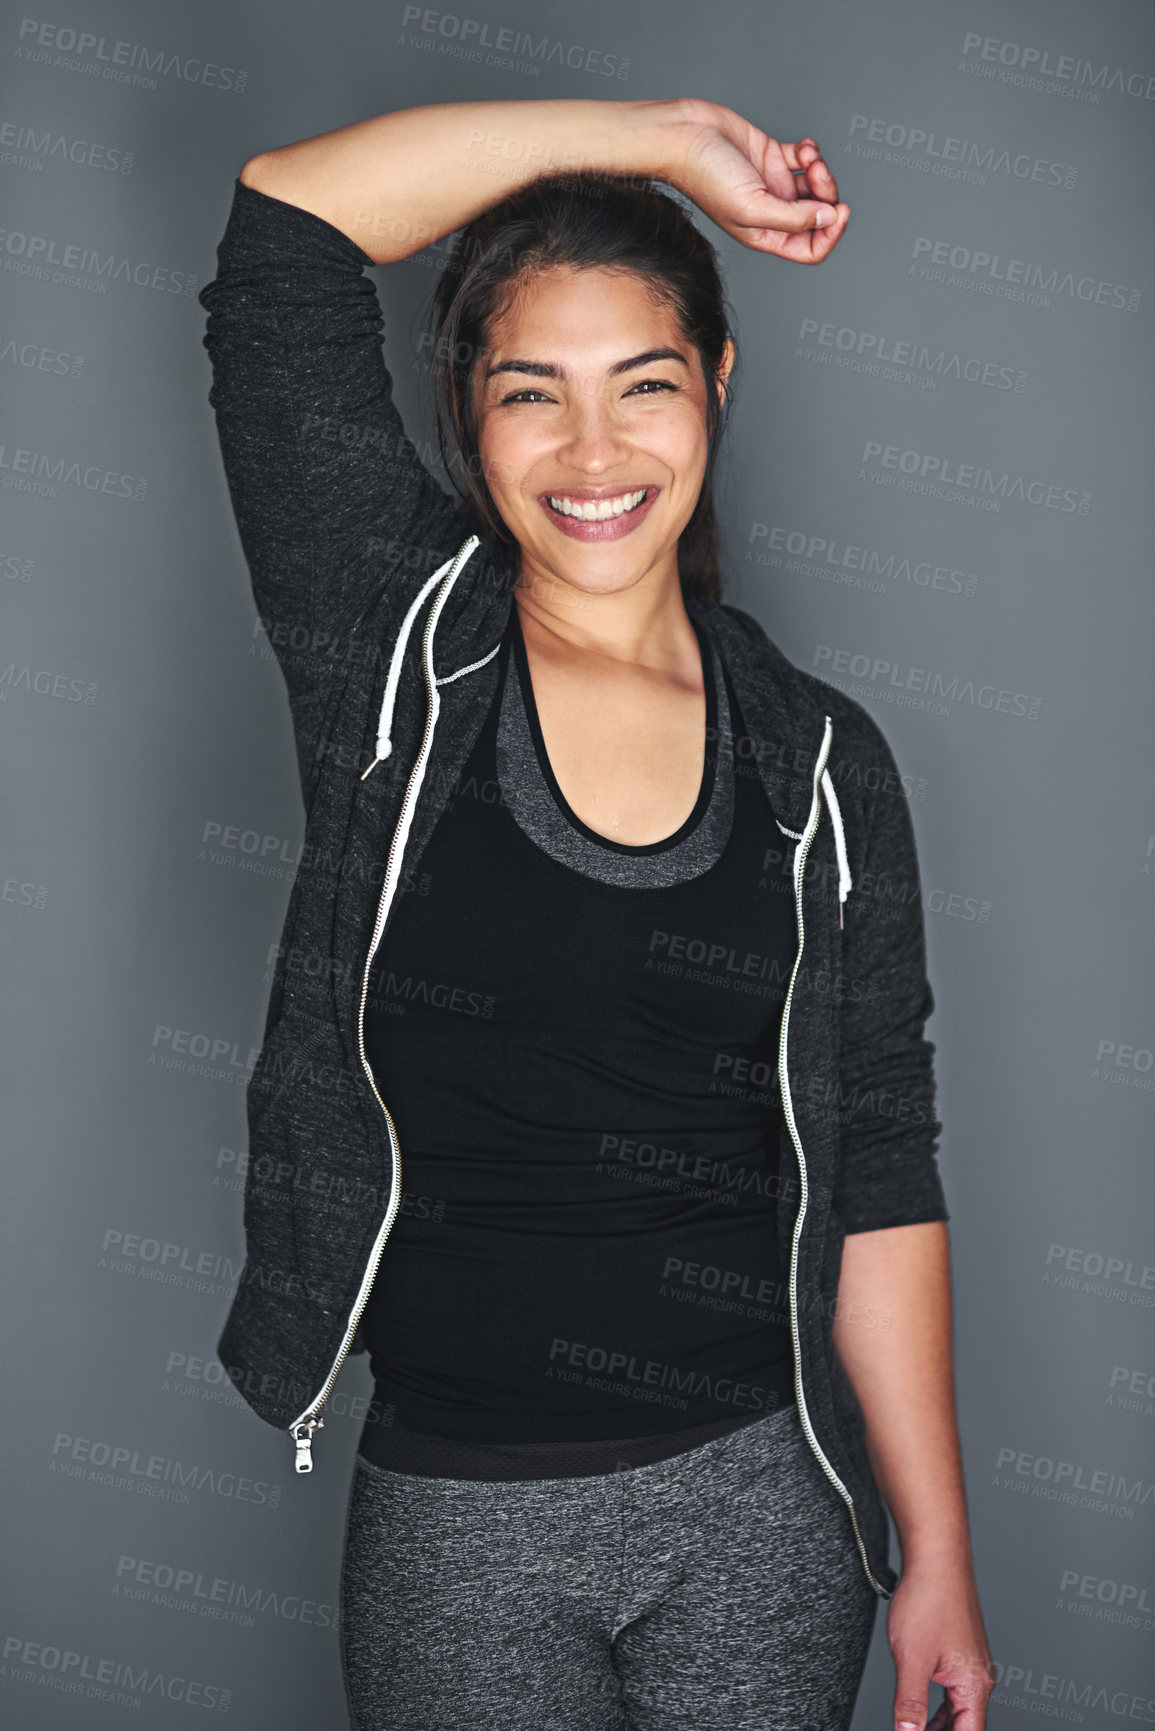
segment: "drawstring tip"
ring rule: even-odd
[[[378,753],[359,779],[364,780],[375,766],[391,754],[392,750],[392,744],[391,740],[382,741],[378,739]]]
[[[839,909],[840,919],[840,929],[843,929],[843,921],[844,903],[840,897]]]

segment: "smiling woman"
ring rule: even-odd
[[[563,555],[557,532],[585,546],[599,546],[644,533],[599,561],[581,557],[581,586],[618,590],[626,567],[639,579],[673,546],[683,591],[719,597],[718,550],[712,490],[713,472],[735,355],[714,251],[672,198],[654,186],[590,172],[539,178],[475,220],[436,289],[435,395],[443,461],[523,578],[540,578]],[[559,514],[550,497],[570,502]]]
[[[245,1269],[218,1348],[252,1409],[290,1435],[303,1473],[344,1359],[365,1349],[376,1389],[350,1482],[342,1564],[340,1653],[354,1727],[560,1731],[844,1730],[852,1716],[879,1599],[890,1599],[896,1725],[924,1725],[931,1677],[949,1692],[931,1724],[980,1731],[992,1674],[973,1580],[953,1406],[945,1200],[939,1174],[921,895],[911,822],[890,748],[865,708],[791,663],[752,616],[723,602],[713,477],[736,368],[717,257],[665,181],[751,250],[814,265],[841,239],[849,214],[814,139],[782,144],[720,104],[683,101],[451,104],[392,113],[249,159],[203,301],[220,443],[254,592],[288,684],[313,860],[336,863],[298,876],[277,955],[320,965],[277,963],[258,1077],[277,1059],[277,1088],[250,1091]],[[451,500],[404,433],[381,352],[381,308],[365,266],[396,262],[457,231],[433,296],[436,416]],[[494,191],[492,142],[513,145],[509,187]],[[903,1579],[889,1564],[884,1494],[903,1544]],[[861,885],[899,885],[883,909]]]
[[[538,178],[477,218],[459,238],[435,292],[434,390],[443,460],[490,539],[514,590],[547,756],[570,807],[589,827],[619,842],[645,846],[674,832],[693,804],[702,775],[706,699],[698,647],[678,594],[718,598],[720,586],[712,480],[735,355],[714,251],[667,192],[588,170]]]

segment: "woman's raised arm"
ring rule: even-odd
[[[580,168],[665,180],[686,192],[720,226],[755,248],[812,263],[829,251],[838,234],[808,235],[824,226],[841,231],[849,207],[830,208],[838,192],[813,139],[782,145],[725,106],[689,97],[643,101],[525,100],[438,104],[389,113],[263,153],[246,163],[241,177],[247,185],[313,212],[350,236],[378,263],[397,261],[463,226],[522,183],[550,170]],[[806,171],[818,162],[818,175],[807,185]]]
[[[729,109],[693,98],[662,101],[520,101],[443,104],[386,114],[256,155],[244,163],[217,255],[218,273],[199,293],[208,317],[203,341],[213,367],[210,393],[230,496],[258,608],[286,677],[302,762],[310,761],[328,668],[339,663],[367,605],[401,570],[426,576],[450,555],[467,532],[457,501],[446,494],[425,457],[406,436],[383,355],[381,300],[365,266],[401,260],[455,231],[525,182],[549,171],[582,168],[670,181],[745,245],[802,262],[819,262],[841,236],[848,212],[812,138],[781,145]]]
[[[662,178],[673,169],[687,133],[678,101],[572,100],[487,101],[438,104],[391,112],[263,153],[247,161],[240,175],[245,184],[314,213],[349,235],[378,263],[396,262],[455,231],[525,182],[545,172],[577,167]]]
[[[302,767],[312,762],[328,673],[354,650],[358,621],[381,587],[402,573],[423,578],[445,560],[467,533],[457,503],[438,482],[430,459],[406,436],[382,347],[383,308],[368,265],[408,256],[506,194],[511,184],[486,142],[503,127],[524,138],[533,119],[540,144],[514,178],[536,175],[553,161],[589,159],[624,169],[659,170],[671,141],[672,105],[601,102],[454,104],[389,114],[256,156],[243,165],[218,249],[216,275],[198,295],[208,316],[203,342],[213,368],[210,395],[229,493],[256,604],[286,679]],[[470,151],[474,133],[479,170],[446,166]]]

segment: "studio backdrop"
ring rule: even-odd
[[[5,1584],[0,1719],[20,1731],[185,1731],[224,1720],[256,1731],[345,1725],[335,1612],[345,1493],[370,1384],[364,1357],[348,1362],[327,1411],[323,1471],[296,1476],[291,1444],[245,1406],[213,1354],[242,1262],[245,1099],[304,826],[287,701],[272,646],[256,616],[216,443],[198,290],[211,278],[237,172],[249,155],[389,110],[451,100],[703,96],[725,103],[778,139],[817,138],[853,214],[837,252],[816,270],[754,254],[696,215],[721,254],[743,367],[718,488],[727,599],[753,614],[792,660],[866,704],[893,745],[920,852],[953,1262],[960,1417],[980,1589],[999,1678],[992,1727],[1155,1725],[1155,1117],[1152,505],[1152,163],[1155,27],[1150,0],[827,0],[802,8],[757,0],[658,5],[512,0],[454,11],[407,4],[90,0],[33,16],[12,5],[0,27],[0,289],[3,827]],[[451,237],[374,272],[398,399],[412,438],[431,460],[429,297]],[[893,1681],[882,1607],[855,1724],[888,1725]],[[518,142],[493,136],[478,145],[498,180]]]

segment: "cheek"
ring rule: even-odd
[[[479,451],[484,472],[492,491],[513,492],[519,490],[523,478],[540,455],[537,445],[524,431],[505,423],[483,423],[479,429]]]
[[[694,470],[704,463],[707,447],[704,419],[704,409],[693,407],[687,412],[671,418],[666,430],[667,438],[666,447],[669,453],[672,467],[678,470]]]
[[[672,404],[667,412],[639,422],[633,430],[633,440],[639,452],[649,454],[667,469],[675,481],[685,475],[689,480],[704,463],[707,448],[704,424],[704,411],[689,403],[681,403],[675,408]]]

